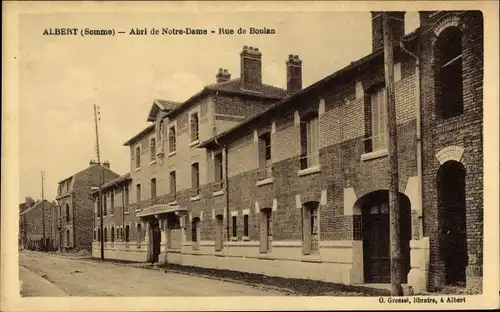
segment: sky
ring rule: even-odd
[[[218,68],[227,68],[234,79],[240,76],[240,53],[244,45],[258,47],[262,54],[262,77],[264,83],[284,88],[286,84],[285,61],[289,54],[298,54],[303,61],[303,88],[311,84],[371,52],[371,16],[369,12],[193,12],[102,13],[26,14],[19,18],[19,111],[20,203],[27,196],[41,199],[41,171],[45,171],[44,198],[51,200],[55,199],[58,182],[89,166],[89,160],[96,159],[95,144],[94,103],[100,107],[99,133],[101,160],[108,160],[116,173],[123,174],[129,171],[129,149],[122,144],[149,124],[146,120],[154,98],[177,101],[184,101],[205,85],[214,83]],[[42,36],[44,29],[57,27],[86,28],[94,29],[111,28],[128,32],[133,28],[204,28],[216,30],[220,27],[231,28],[267,27],[275,29],[276,35],[188,36]],[[418,12],[406,12],[405,33],[413,32],[418,26]]]

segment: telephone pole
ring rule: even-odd
[[[99,141],[98,128],[98,120],[100,120],[100,112],[98,112],[98,108],[94,103],[95,130],[96,134],[96,147],[97,163],[99,167],[99,180],[98,203],[98,207],[100,218],[100,238],[101,256],[101,260],[104,260],[104,249],[103,218],[102,192],[103,179],[102,164],[101,166],[100,155]],[[99,113],[99,118],[97,117]]]
[[[42,234],[43,240],[42,247],[44,251],[46,247],[45,224],[45,214],[44,195],[44,171],[41,171],[41,196],[42,214],[42,229],[43,233]]]
[[[388,12],[383,12],[383,26],[385,79],[387,99],[387,110],[388,121],[387,125],[388,133],[388,148],[390,181],[389,194],[390,226],[390,260],[391,282],[391,296],[402,296],[403,292],[401,284],[401,266],[400,231],[400,219],[398,191],[399,180],[398,171],[398,158],[397,135],[396,112],[394,86],[394,70],[393,47],[393,36],[391,27],[389,25],[389,16]]]

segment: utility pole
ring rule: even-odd
[[[96,132],[96,144],[97,164],[99,167],[99,180],[98,203],[98,208],[100,216],[100,231],[101,235],[100,239],[101,255],[101,260],[104,260],[104,248],[103,217],[102,193],[103,177],[102,166],[100,160],[99,135],[98,134],[98,120],[100,120],[100,116],[98,119],[98,114],[100,115],[100,112],[98,112],[98,108],[94,103],[95,130]]]
[[[393,47],[393,37],[392,30],[389,25],[389,13],[384,11],[383,16],[384,59],[386,92],[387,98],[387,111],[388,121],[387,125],[388,133],[388,145],[389,167],[390,178],[389,197],[390,223],[390,260],[391,282],[391,296],[402,296],[403,294],[401,283],[401,266],[400,231],[400,219],[398,191],[399,180],[398,171],[398,158],[397,135],[396,113],[394,85],[394,70]]]
[[[41,193],[42,217],[42,229],[43,233],[42,234],[43,240],[42,247],[45,252],[46,245],[45,226],[45,214],[44,195],[44,171],[41,171]]]

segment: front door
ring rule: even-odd
[[[387,204],[374,204],[371,208],[364,211],[363,218],[363,238],[364,260],[364,268],[365,282],[370,283],[390,283],[390,257],[389,216]]]
[[[154,219],[152,229],[153,249],[153,261],[155,262],[159,262],[159,258],[161,242],[161,231],[160,229],[158,220]]]

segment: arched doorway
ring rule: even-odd
[[[389,194],[387,190],[381,190],[367,194],[358,200],[357,206],[361,208],[362,231],[363,251],[364,279],[365,283],[390,283],[390,228],[389,201]],[[400,235],[401,261],[402,272],[401,279],[402,283],[406,283],[408,274],[410,269],[410,250],[409,243],[411,239],[411,203],[406,195],[399,193],[400,227]]]
[[[439,168],[437,176],[438,200],[438,213],[440,241],[440,255],[445,267],[445,281],[446,285],[465,285],[466,277],[465,269],[468,263],[466,239],[466,217],[465,194],[465,168],[460,162],[454,161],[447,161]]]

